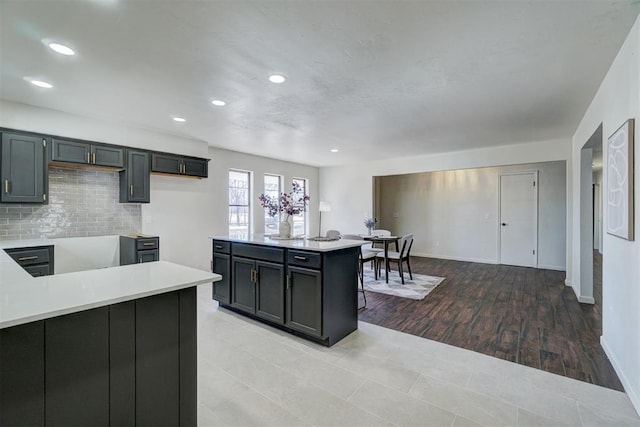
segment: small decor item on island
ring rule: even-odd
[[[368,231],[368,235],[371,236],[376,223],[376,220],[373,218],[366,218],[364,221],[364,225],[365,225]]]
[[[291,225],[288,220],[293,215],[297,215],[305,211],[308,203],[310,199],[309,195],[305,194],[299,184],[295,180],[292,184],[292,191],[288,193],[281,193],[279,197],[270,196],[264,194],[260,194],[259,199],[261,206],[265,208],[269,217],[274,217],[280,213],[285,215],[279,226],[279,233],[277,237],[284,238],[291,238]]]

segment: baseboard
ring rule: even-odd
[[[541,269],[553,270],[558,271],[566,271],[566,267],[565,266],[547,265],[538,264],[538,268]]]
[[[488,264],[497,264],[497,261],[495,260],[465,257],[460,257],[450,256],[438,254],[433,254],[413,252],[411,255],[414,256],[431,258],[451,260],[468,262],[472,262]]]
[[[633,388],[621,367],[619,362],[614,353],[609,346],[605,340],[604,336],[600,336],[600,343],[611,364],[619,378],[622,384],[624,389],[632,404],[637,413],[640,415],[640,398],[637,393]]]
[[[577,298],[580,303],[591,304],[595,304],[595,299],[592,297],[578,296],[578,298]]]

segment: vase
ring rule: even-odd
[[[371,236],[372,234],[372,229],[373,229],[372,227],[368,227],[368,235]]]
[[[291,224],[287,221],[285,220],[280,223],[279,228],[279,237],[286,238],[290,238],[291,236]]]

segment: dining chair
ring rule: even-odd
[[[398,266],[398,270],[402,284],[405,284],[402,263],[406,262],[407,267],[411,280],[413,280],[410,264],[410,253],[413,242],[414,236],[413,234],[406,234],[400,240],[400,252],[392,251],[388,252],[387,259],[390,262],[396,262]],[[385,263],[385,259],[384,254],[377,253],[376,258],[377,258],[376,267],[379,268],[381,263]]]
[[[383,229],[375,229],[372,231],[372,235],[383,236],[392,236],[391,231]],[[367,248],[373,251],[379,253],[383,251],[385,249],[382,247],[378,246],[377,247],[375,243],[371,243],[369,247]]]
[[[376,252],[368,251],[366,250],[364,241],[363,236],[346,234],[347,235],[341,235],[342,239],[355,240],[359,240],[363,241],[363,245],[360,246],[360,249],[358,257],[359,266],[358,270],[359,278],[361,285],[361,291],[363,295],[364,301],[364,306],[358,308],[366,308],[366,296],[364,288],[364,264],[371,261],[374,274],[376,281],[378,277],[378,271],[376,263],[377,261],[376,256]]]

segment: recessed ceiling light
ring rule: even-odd
[[[31,77],[24,77],[24,80],[30,83],[35,86],[48,89],[53,87],[54,86],[50,83],[45,81],[29,78]]]
[[[333,153],[336,153],[340,150],[334,148],[334,149],[329,150]]]
[[[211,101],[211,103],[216,106],[225,106],[226,104],[226,102],[221,100],[215,100]]]
[[[186,119],[181,117],[173,117],[173,120],[177,122],[186,122]]]
[[[284,76],[276,74],[274,74],[269,76],[269,80],[273,83],[283,83],[286,79]]]
[[[75,51],[69,47],[65,45],[58,43],[54,42],[50,42],[49,44],[48,42],[48,47],[54,51],[63,55],[70,56],[71,56],[75,55]]]

